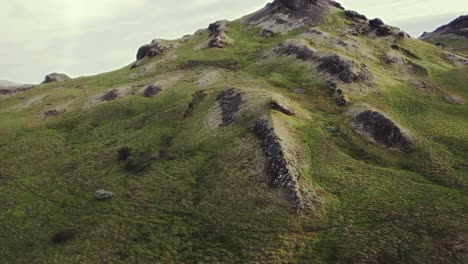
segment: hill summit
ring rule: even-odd
[[[448,24],[442,26],[438,28],[432,32],[424,32],[420,39],[424,41],[428,42],[445,49],[459,53],[462,55],[467,56],[468,54],[468,15],[464,15],[459,17]]]
[[[465,220],[468,143],[467,68],[465,57],[417,39],[378,18],[369,18],[334,1],[290,1],[276,0],[254,13],[233,21],[218,20],[192,34],[173,40],[154,39],[136,50],[136,60],[119,70],[88,77],[70,78],[62,74],[49,74],[43,83],[29,90],[6,94],[0,97],[0,220],[0,257],[6,263],[102,263],[463,263],[468,253]]]

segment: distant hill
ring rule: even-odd
[[[436,45],[447,50],[455,52],[468,57],[468,15],[464,15],[459,17],[453,21],[446,25],[441,26],[432,32],[426,32],[419,38],[422,40]]]
[[[6,80],[0,80],[0,87],[9,87],[20,86],[23,84],[20,84]]]

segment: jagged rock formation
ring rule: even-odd
[[[353,124],[356,130],[370,139],[389,148],[396,149],[406,152],[414,151],[415,144],[412,138],[404,132],[402,130],[397,124],[383,114],[376,111],[367,110],[357,115],[353,120]]]
[[[286,115],[291,116],[295,116],[295,111],[288,105],[283,102],[281,102],[278,100],[272,100],[270,103],[272,109],[280,112]]]
[[[214,48],[225,48],[225,47],[233,45],[233,41],[228,35],[228,21],[217,21],[217,22],[210,24],[208,28],[210,32],[210,35],[211,39],[209,42],[209,47]]]
[[[63,82],[67,80],[72,79],[70,77],[65,74],[61,73],[53,73],[46,75],[46,76],[43,82],[42,82],[43,84],[55,82]]]
[[[330,8],[337,8],[329,4],[329,0],[319,0],[315,1],[305,0],[276,0],[271,3],[267,4],[266,7],[245,19],[243,22],[254,27],[259,27],[265,30],[276,33],[285,33],[311,23],[315,21],[319,21],[323,12]]]
[[[351,60],[342,57],[336,54],[332,54],[325,57],[321,59],[321,64],[319,65],[319,69],[324,72],[328,73],[335,76],[340,80],[346,83],[361,82],[366,82],[368,83],[373,80],[373,76],[371,72],[367,69],[366,65],[357,63]]]
[[[217,98],[216,101],[221,111],[222,121],[221,126],[227,126],[231,124],[235,121],[237,112],[239,111],[242,103],[242,94],[237,88],[231,88],[221,93]]]
[[[294,39],[290,39],[283,42],[276,48],[275,47],[275,52],[280,55],[291,56],[289,55],[294,55],[298,59],[308,61],[306,60],[311,60],[315,58],[314,51],[310,47],[305,40]]]
[[[266,157],[266,175],[267,173],[269,183],[273,186],[284,188],[287,192],[290,198],[294,203],[294,207],[298,210],[305,209],[311,202],[301,189],[299,181],[300,176],[297,169],[298,165],[293,153],[289,153],[282,145],[281,140],[276,134],[274,130],[271,126],[268,120],[262,119],[258,119],[252,129],[255,134],[261,141],[262,148]]]

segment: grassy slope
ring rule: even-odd
[[[236,42],[235,47],[219,50],[192,51],[192,47],[206,40],[207,32],[183,44],[178,51],[178,59],[156,68],[146,77],[132,78],[128,66],[115,72],[72,80],[62,84],[47,84],[27,93],[0,100],[0,222],[4,228],[0,232],[0,258],[6,262],[29,263],[34,260],[50,263],[118,262],[247,262],[332,262],[397,261],[409,263],[437,262],[454,263],[456,257],[444,247],[466,234],[465,214],[466,198],[468,107],[445,104],[441,94],[427,94],[413,88],[407,78],[396,77],[379,65],[378,55],[387,49],[385,41],[361,38],[359,45],[368,46],[374,56],[368,63],[371,70],[379,76],[376,92],[353,96],[356,106],[364,102],[385,111],[408,129],[418,142],[418,149],[412,154],[395,153],[368,143],[354,133],[350,127],[344,109],[337,107],[329,96],[322,79],[308,65],[289,58],[267,59],[263,53],[286,38],[298,35],[299,31],[267,40],[260,38],[257,30],[245,31],[237,22],[230,27],[230,35]],[[261,172],[262,157],[258,143],[249,130],[252,119],[267,113],[265,97],[271,93],[282,94],[308,113],[309,119],[289,118],[276,113],[275,118],[289,123],[306,154],[305,178],[321,193],[324,200],[324,212],[295,214],[290,208],[283,192],[267,187]],[[203,68],[185,70],[182,78],[152,100],[135,94],[90,108],[85,104],[98,93],[113,87],[148,84],[158,79],[159,74],[176,70],[185,60],[220,61],[238,60],[241,69],[225,72],[222,81],[206,89],[208,96],[185,121],[183,115],[193,93],[199,89],[192,84]],[[429,73],[425,80],[466,98],[467,69],[455,69],[443,61],[437,49],[416,40],[400,43],[423,59],[419,62]],[[235,123],[232,127],[210,130],[204,124],[204,117],[209,112],[218,93],[228,86],[240,87],[249,96],[251,105],[258,104],[258,109]],[[125,170],[125,164],[117,161],[117,149],[129,145],[136,161],[165,149],[171,158],[139,163],[147,169],[139,173]],[[48,104],[61,105],[69,101],[72,109],[57,117],[43,119],[39,115]],[[50,239],[56,232],[72,228],[77,235],[66,243],[55,246]],[[94,191],[101,188],[110,190],[117,195],[110,203],[93,201]],[[42,102],[30,108],[19,110],[13,108],[23,99],[48,94]],[[341,14],[332,14],[320,28],[332,30],[343,24]],[[331,125],[340,126],[339,133],[330,133],[324,129]],[[306,94],[294,94],[298,87],[305,89]],[[161,139],[173,137],[170,144]]]

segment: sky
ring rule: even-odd
[[[96,74],[117,69],[134,62],[136,52],[140,46],[156,38],[174,39],[194,32],[198,29],[207,27],[209,23],[222,19],[232,20],[253,12],[264,6],[269,1],[261,0],[196,0],[184,1],[161,0],[0,0],[0,80],[9,80],[24,83],[40,83],[46,74],[54,72],[62,72],[74,77]],[[370,18],[379,17],[389,24],[399,27],[417,38],[423,31],[431,31],[463,14],[468,14],[468,6],[464,0],[340,0],[347,9],[357,10]]]

